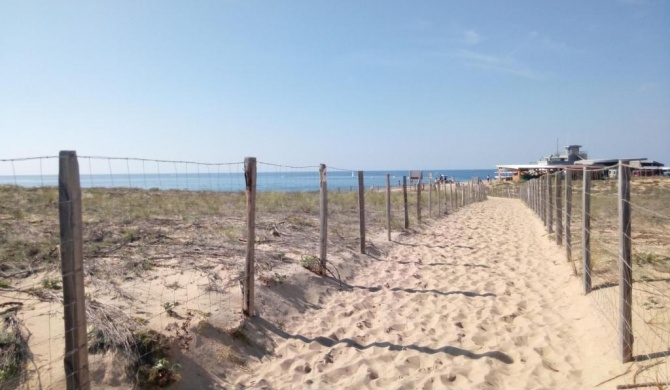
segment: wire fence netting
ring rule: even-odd
[[[181,366],[208,375],[199,365],[200,360],[224,365],[243,362],[237,347],[251,342],[239,328],[244,324],[242,310],[244,269],[248,240],[248,202],[244,162],[209,163],[95,156],[77,157],[81,195],[84,307],[87,325],[84,345],[91,379],[95,386],[118,386],[126,377],[139,386],[164,386],[178,380]],[[59,194],[59,156],[0,160],[0,309],[2,313],[0,360],[0,388],[64,388],[78,371],[65,372],[66,338],[78,331],[75,327],[65,329],[63,319],[71,303],[64,302],[63,280],[80,271],[64,271],[61,262],[59,207],[66,203],[71,208],[73,200]],[[302,312],[316,305],[307,297],[301,297],[295,283],[322,283],[326,288],[340,277],[338,269],[330,263],[326,279],[311,273],[286,284],[287,275],[303,268],[314,271],[320,255],[321,203],[320,166],[290,166],[258,161],[256,172],[255,237],[256,314],[272,316],[292,308]],[[327,167],[327,256],[342,261],[361,261],[361,214],[357,170]],[[364,214],[366,239],[363,246],[370,257],[382,256],[388,225],[396,235],[405,228],[405,199],[402,174],[389,174],[388,209],[386,174],[363,172]],[[418,180],[407,180],[407,214],[409,227],[418,227],[420,221],[455,212],[457,208],[478,199],[475,186],[424,179],[419,188]],[[189,352],[196,343],[199,355]],[[74,238],[64,244],[76,246]]]
[[[59,253],[58,212],[58,192],[50,178],[42,172],[57,164],[57,157],[48,156],[30,159],[0,160],[0,172],[8,173],[3,181],[10,184],[0,186],[0,310],[2,322],[0,326],[0,388],[14,388],[23,383],[35,388],[41,384],[56,387],[65,377],[62,361],[64,356],[63,342],[65,335],[62,300]]]
[[[622,367],[622,375],[617,378],[621,383],[629,385],[651,384],[662,386],[670,381],[669,349],[670,348],[670,183],[664,177],[639,177],[633,173],[630,183],[630,201],[624,201],[630,208],[629,234],[622,233],[631,240],[631,255],[632,284],[627,286],[632,289],[631,322],[622,318],[620,278],[622,264],[620,248],[621,231],[619,184],[615,166],[587,170],[591,178],[589,188],[585,190],[582,170],[567,169],[551,175],[554,183],[558,174],[564,180],[568,174],[571,178],[571,185],[566,185],[560,206],[563,216],[561,221],[566,232],[570,232],[570,239],[564,238],[565,245],[570,242],[570,249],[566,251],[566,256],[572,263],[575,275],[582,279],[586,289],[587,279],[590,286],[587,296],[607,327],[603,331],[610,337],[613,356],[618,356],[620,349],[620,338],[621,326],[633,334],[633,362]],[[549,205],[546,183],[528,182],[524,188],[537,196],[524,199],[546,223],[549,208],[554,217],[553,222],[555,227],[559,204]],[[584,204],[585,194],[589,204],[589,211],[585,212]],[[584,232],[588,233],[589,245],[584,244]],[[585,253],[589,257],[590,267],[585,266]],[[556,231],[548,236],[554,241]],[[584,225],[585,217],[590,222]]]

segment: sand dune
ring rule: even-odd
[[[504,389],[562,389],[591,388],[622,370],[611,350],[611,340],[600,332],[601,324],[578,289],[578,284],[560,249],[544,233],[541,224],[518,200],[494,199],[471,205],[450,216],[432,221],[419,233],[398,236],[389,254],[359,272],[317,309],[289,321],[280,328],[261,318],[254,319],[275,341],[274,355],[250,366],[228,379],[245,387],[281,389],[368,388],[439,389],[443,388]]]

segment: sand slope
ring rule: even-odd
[[[620,367],[608,351],[610,341],[596,331],[602,326],[578,290],[578,283],[559,248],[546,237],[540,223],[519,200],[493,199],[472,205],[450,216],[432,221],[419,233],[398,237],[388,256],[375,261],[324,302],[322,309],[309,311],[280,328],[261,318],[254,320],[271,334],[275,343],[274,356],[250,365],[238,375],[228,378],[244,387],[282,389],[314,388],[386,388],[429,389],[454,388],[495,389],[590,388],[617,373]]]

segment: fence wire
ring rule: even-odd
[[[633,363],[622,368],[624,375],[617,379],[621,384],[667,386],[670,381],[669,351],[670,345],[670,251],[670,236],[668,232],[670,217],[670,181],[662,177],[638,177],[632,176],[630,201],[625,202],[631,209],[630,225],[632,249],[631,267],[633,276],[633,284],[628,286],[632,289],[631,322],[623,321],[623,326],[633,334]],[[565,213],[569,192],[572,199],[570,216],[564,215],[562,222],[570,234],[571,249],[565,255],[572,261],[575,273],[579,278],[584,278],[584,253],[589,254],[591,265],[587,275],[591,282],[591,290],[587,295],[605,324],[609,324],[612,335],[619,333],[621,317],[619,282],[621,262],[620,250],[619,213],[620,206],[618,181],[608,176],[612,166],[588,171],[593,178],[590,191],[586,193],[590,200],[590,211],[586,216],[590,221],[590,228],[586,229],[590,237],[590,247],[584,246],[582,234],[583,226],[583,201],[584,191],[582,170],[567,169],[550,175],[555,182],[557,174],[564,178],[569,174],[573,178],[571,187],[566,189],[560,208]],[[521,192],[528,195],[523,199],[547,224],[549,212],[553,214],[554,225],[559,208],[557,204],[549,205],[546,184],[533,180],[523,185]],[[611,339],[614,357],[619,349],[617,338]]]
[[[80,156],[81,182],[89,184],[83,191],[84,258],[89,325],[89,363],[91,372],[109,372],[115,364],[129,367],[140,386],[154,386],[178,380],[178,367],[190,359],[195,332],[211,329],[227,330],[235,328],[240,322],[241,291],[238,286],[243,270],[245,251],[245,204],[243,163],[205,164],[191,162]],[[204,358],[215,359],[216,349],[204,347],[197,352]],[[102,375],[92,375],[103,378],[99,385],[109,385],[104,381],[115,380]]]
[[[33,388],[38,386],[55,387],[64,376],[63,362],[65,329],[62,322],[63,308],[58,299],[62,285],[59,256],[58,213],[58,193],[55,187],[52,173],[57,171],[57,158],[52,156],[22,159],[0,160],[0,181],[6,184],[0,184],[0,310],[2,322],[0,326],[0,388],[14,388],[23,386]]]
[[[224,367],[243,364],[240,346],[250,341],[242,329],[242,288],[247,241],[247,204],[244,162],[215,163],[93,156],[78,156],[79,180],[82,191],[83,271],[85,291],[86,351],[92,387],[116,386],[125,381],[139,387],[164,386],[178,380],[180,367],[206,372],[193,361],[216,361]],[[0,308],[3,320],[0,337],[11,342],[0,345],[0,388],[64,388],[68,379],[64,371],[65,336],[76,330],[63,327],[64,303],[62,287],[63,274],[59,258],[59,157],[46,157],[0,160],[0,183]],[[286,276],[310,267],[320,254],[320,166],[295,166],[257,162],[255,242],[256,314],[267,319],[296,308],[301,312],[315,306],[307,297],[298,297]],[[327,167],[328,205],[328,259],[342,261],[361,259],[358,170]],[[486,199],[482,187],[461,183],[423,181],[421,188],[408,181],[407,203],[410,228],[451,213],[468,204]],[[387,219],[386,174],[364,172],[365,250],[370,257],[383,256],[380,241],[386,241]],[[401,176],[390,176],[390,226],[395,235],[404,229],[405,210]],[[197,343],[197,356],[192,350]]]

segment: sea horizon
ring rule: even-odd
[[[95,174],[80,172],[81,188],[126,188],[228,192],[243,191],[245,187],[244,171],[229,172],[184,173],[180,172],[164,173],[143,173]],[[266,171],[257,172],[257,191],[319,191],[319,170],[291,169],[272,172]],[[485,181],[488,174],[492,180],[496,172],[491,169],[432,169],[422,171],[424,184],[431,176],[433,180],[443,175],[458,182],[467,182],[477,177]],[[372,171],[364,171],[364,185],[366,189],[386,188],[386,175],[390,174],[390,183],[393,188],[402,185],[402,179],[405,175],[409,184],[409,170],[376,170]],[[0,175],[0,185],[14,185],[22,187],[55,187],[58,183],[58,175],[34,175]],[[358,178],[357,171],[331,169],[326,172],[329,191],[346,191],[358,188]]]

